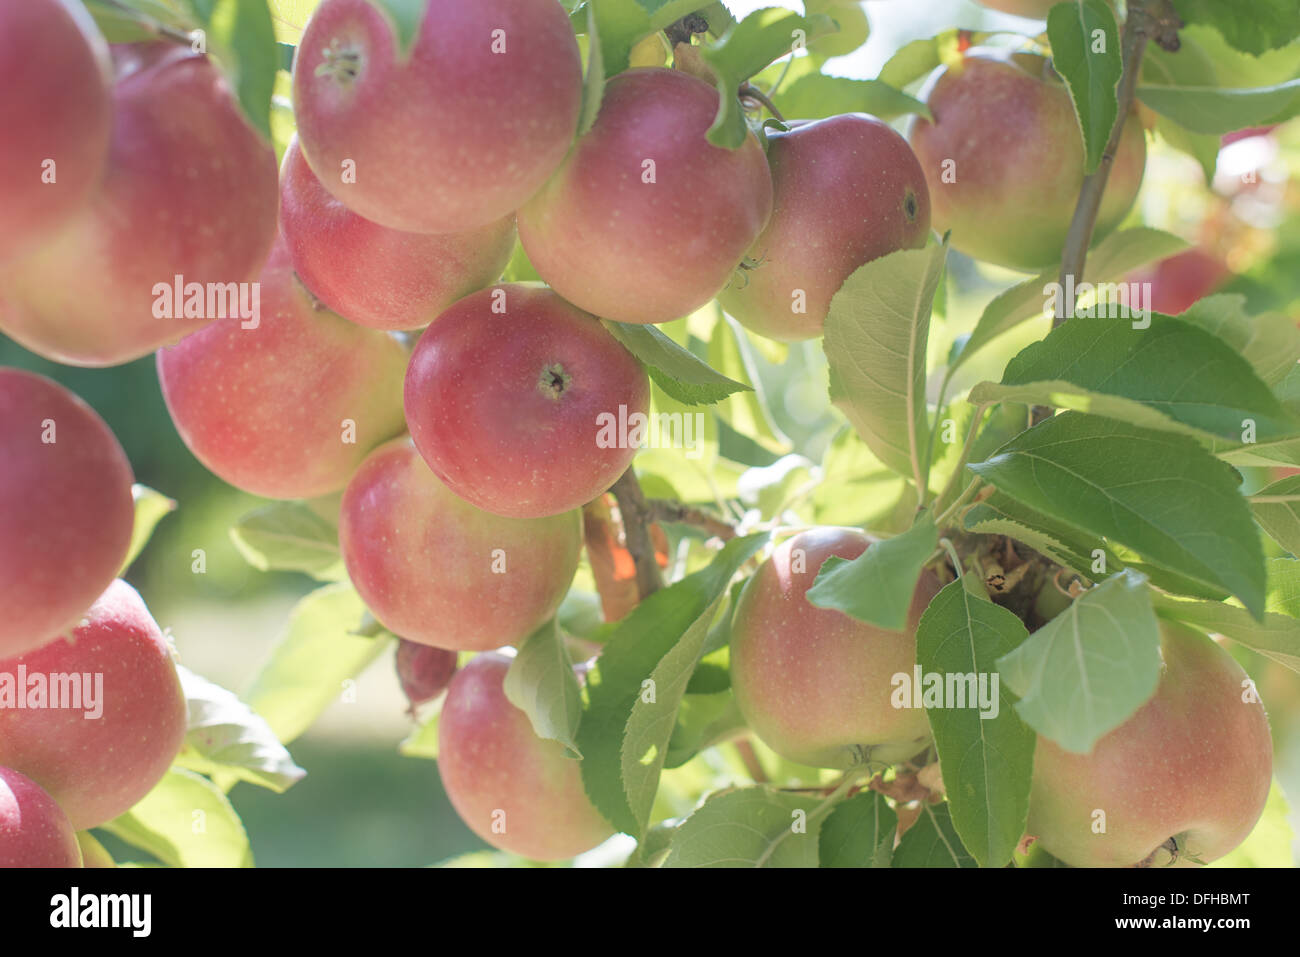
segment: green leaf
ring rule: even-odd
[[[967,467],[1005,493],[1033,509],[1093,535],[1129,547],[1148,561],[1207,586],[1236,594],[1255,615],[1263,612],[1264,564],[1260,540],[1245,499],[1238,492],[1236,474],[1188,437],[1067,411],[1048,419],[1012,440],[991,459]]]
[[[922,249],[897,251],[858,267],[833,297],[826,320],[823,347],[829,363],[830,395],[874,454],[891,469],[913,479],[919,490],[926,487],[926,477],[921,472],[929,441],[925,388],[927,351],[931,305],[946,260],[947,243]]]
[[[1051,287],[1057,280],[1057,271],[1053,269],[1018,284],[1000,294],[989,303],[959,354],[949,363],[954,370],[994,339],[1024,321],[1051,313],[1054,298]],[[1189,247],[1186,241],[1174,235],[1147,227],[1137,227],[1114,233],[1101,240],[1090,252],[1085,265],[1085,281],[1095,283],[1116,281],[1132,270],[1151,262],[1166,258]]]
[[[1292,850],[1296,834],[1291,824],[1291,810],[1288,806],[1285,794],[1278,780],[1274,776],[1262,815],[1247,838],[1235,850],[1209,864],[1213,868],[1295,868],[1296,859]]]
[[[436,760],[438,756],[438,733],[440,712],[422,721],[399,743],[398,750],[403,756]]]
[[[1180,35],[1179,50],[1167,51],[1154,44],[1148,44],[1142,62],[1140,82],[1161,85],[1203,87],[1214,87],[1226,85],[1219,82],[1212,59],[1200,45],[1185,35]],[[1220,136],[1193,132],[1164,116],[1157,116],[1155,130],[1169,145],[1190,155],[1200,163],[1207,184],[1212,184],[1221,144]]]
[[[927,106],[921,101],[878,79],[853,79],[814,73],[800,77],[778,94],[774,101],[784,116],[793,119],[818,119],[851,112],[863,112],[887,120],[910,114],[932,118]]]
[[[900,47],[886,62],[879,72],[878,79],[894,88],[901,89],[922,78],[942,64],[941,45],[950,42],[955,43],[957,30],[952,30],[938,36],[913,40]]]
[[[815,606],[836,609],[858,620],[892,630],[905,629],[921,567],[937,546],[938,533],[931,514],[925,511],[908,531],[889,539],[872,544],[858,558],[848,561],[833,555],[825,560],[812,587],[806,593],[807,600]]]
[[[206,778],[182,768],[171,768],[152,790],[125,814],[104,825],[103,829],[129,844],[148,851],[166,865],[174,867],[252,867],[253,858],[247,835],[237,814],[225,795]]]
[[[681,641],[696,641],[693,629],[703,617],[706,631],[716,602],[736,572],[769,538],[765,533],[730,541],[706,567],[647,597],[618,624],[587,676],[582,720],[576,739],[584,759],[581,764],[585,789],[599,811],[620,830],[638,837],[644,830],[640,789],[646,778],[637,774],[638,793],[634,797],[624,779],[624,746],[630,730],[643,733],[642,719],[631,729],[633,712],[645,692],[645,683]],[[675,708],[660,708],[663,725],[661,752],[666,746],[675,721]],[[681,665],[681,655],[675,655],[660,675],[670,677]],[[667,689],[656,686],[656,696]]]
[[[1276,388],[1294,370],[1300,358],[1300,332],[1294,320],[1279,311],[1251,317],[1245,312],[1246,298],[1237,294],[1217,294],[1199,300],[1178,316],[1181,321],[1195,325],[1217,336],[1245,358],[1263,381]]]
[[[1104,544],[1067,524],[1025,507],[1020,501],[996,491],[992,496],[978,503],[965,512],[963,529],[981,534],[1002,534],[1022,542],[1062,565],[1089,579],[1098,577],[1093,563],[1101,558],[1106,569],[1118,570],[1124,565]],[[1093,556],[1093,549],[1102,549],[1102,556]]]
[[[1144,105],[1193,132],[1205,134],[1221,134],[1244,128],[1279,123],[1300,114],[1300,78],[1272,86],[1248,89],[1226,89],[1214,87],[1194,87],[1145,84],[1138,87],[1137,96]]]
[[[1067,750],[1086,754],[1101,737],[1127,720],[1155,693],[1161,669],[1159,629],[1145,577],[1127,569],[1084,593],[1013,651],[998,660],[997,665],[1006,684],[1021,698],[1014,708],[1030,727]]]
[[[188,709],[187,732],[184,747],[177,759],[180,766],[211,776],[226,790],[241,780],[282,793],[307,774],[297,765],[266,722],[233,693],[179,665],[178,670]]]
[[[147,42],[155,39],[157,34],[148,25],[150,21],[186,32],[197,25],[189,16],[169,6],[161,0],[82,0],[109,44]]]
[[[504,692],[511,703],[526,713],[538,737],[557,741],[564,745],[569,757],[582,758],[575,739],[581,714],[580,687],[572,666],[563,635],[553,617],[524,640],[509,667],[504,682]]]
[[[688,405],[696,406],[714,403],[734,393],[745,390],[752,391],[752,387],[735,381],[719,373],[691,352],[676,343],[655,326],[619,323],[609,320],[601,320],[605,327],[640,361],[646,366],[652,380],[670,397]]]
[[[1116,90],[1123,68],[1118,28],[1113,13],[1103,0],[1082,0],[1073,4],[1059,3],[1050,10],[1047,23],[1054,67],[1064,80],[1071,94],[1084,145],[1086,174],[1097,170],[1118,116],[1118,102]]]
[[[1246,420],[1253,420],[1258,441],[1271,441],[1296,434],[1300,424],[1293,420],[1244,357],[1225,347],[1223,340],[1191,323],[1159,314],[1151,316],[1149,328],[1134,328],[1131,322],[1077,315],[1052,331],[1046,338],[1025,348],[1008,363],[1001,384],[981,383],[969,393],[972,404],[1009,401],[1068,408],[1114,418],[1146,427],[1183,433],[1207,440],[1239,445]]]
[[[1234,49],[1258,56],[1269,50],[1283,46],[1300,36],[1300,7],[1292,0],[1251,0],[1248,10],[1244,10],[1239,0],[1173,0],[1174,7],[1183,23],[1212,25]]]
[[[1018,616],[988,600],[979,575],[968,571],[964,577],[945,585],[923,614],[917,629],[917,662],[923,676],[936,675],[965,700],[942,700],[936,708],[925,705],[937,749],[952,822],[964,845],[983,867],[1001,867],[1011,860],[1026,825],[1036,735],[1017,717],[1010,694],[999,687],[997,661],[1017,648],[1029,635]]]
[[[595,122],[602,100],[606,76],[603,61],[603,53],[599,40],[599,29],[593,7],[589,5],[586,7],[588,47],[587,67],[584,83],[582,105],[577,134],[580,136],[588,131]]]
[[[897,815],[879,792],[864,789],[836,806],[822,824],[819,835],[819,866],[825,868],[884,868],[890,866],[897,827]]]
[[[340,580],[345,574],[339,550],[337,529],[303,502],[276,502],[247,513],[228,532],[237,549],[249,564],[262,571],[277,570],[303,572],[319,580]]]
[[[978,867],[978,863],[963,846],[954,828],[947,805],[922,802],[920,818],[903,834],[894,853],[891,867],[898,868],[924,867],[965,868]]]
[[[356,592],[346,584],[330,584],[311,593],[294,606],[286,628],[273,647],[268,661],[259,670],[243,700],[265,719],[279,740],[287,745],[310,726],[324,709],[340,697],[347,683],[382,653],[389,639],[384,637],[363,637],[355,633],[367,610]]]
[[[639,40],[667,26],[701,6],[701,0],[588,0],[586,7],[594,17],[605,76],[613,76],[628,69],[631,50]],[[580,5],[574,12],[583,19],[578,22],[585,23],[587,14]]]
[[[127,554],[119,571],[119,575],[124,574],[146,546],[159,522],[177,507],[177,503],[163,494],[136,482],[132,487],[132,494],[134,502],[134,524],[130,543]]]
[[[408,56],[412,50],[428,5],[427,0],[369,0],[384,16],[394,31],[400,53],[404,57]]]
[[[761,786],[717,794],[711,797],[676,829],[663,867],[802,868],[817,867],[819,860],[818,823],[813,812],[820,802],[819,796],[777,792]]]
[[[1277,543],[1294,556],[1300,556],[1300,476],[1288,476],[1261,489],[1250,498],[1252,510],[1258,523]]]
[[[221,62],[235,92],[242,110],[252,126],[270,143],[271,138],[270,111],[276,73],[280,66],[280,54],[269,9],[266,0],[211,0],[211,3],[194,3],[207,37],[207,47]]]
[[[754,11],[725,32],[716,44],[702,48],[701,57],[712,70],[719,95],[719,110],[708,133],[709,142],[720,147],[735,149],[743,145],[749,132],[737,98],[737,91],[742,83],[782,56],[792,53],[798,44],[812,38],[835,32],[836,26],[831,18],[821,14],[803,17],[777,6]]]
[[[702,750],[733,736],[747,726],[730,690],[708,694],[690,693],[692,688],[688,685],[688,693],[683,696],[677,710],[677,716],[666,751],[663,767],[671,769],[683,765]],[[691,681],[700,676],[698,670]]]

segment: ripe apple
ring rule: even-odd
[[[626,469],[638,449],[616,425],[648,410],[649,380],[641,365],[598,321],[545,288],[508,283],[462,299],[438,317],[422,335],[413,352],[405,381],[405,416],[416,446],[436,475],[456,494],[490,513],[521,518],[547,517],[579,508],[608,489]]]
[[[188,711],[169,645],[135,589],[117,579],[93,605],[70,638],[63,637],[32,652],[0,662],[0,765],[16,769],[40,784],[63,809],[77,831],[98,826],[127,811],[161,780],[184,741]],[[49,689],[42,707],[34,706],[36,684]]]
[[[0,127],[5,132],[0,147],[0,261],[34,245],[82,208],[100,182],[108,150],[111,121],[111,72],[106,44],[85,8],[74,0],[28,0],[0,5]]]
[[[542,184],[566,154],[576,130],[582,94],[581,56],[566,11],[557,0],[426,0],[420,27],[409,56],[399,55],[393,27],[370,0],[324,0],[309,21],[299,44],[293,74],[295,114],[303,152],[325,188],[361,216],[387,227],[418,232],[460,232],[493,223],[515,210]]]
[[[932,736],[924,708],[900,709],[891,704],[893,677],[898,674],[912,675],[916,661],[915,629],[928,603],[940,589],[938,578],[926,570],[915,587],[906,630],[893,631],[860,622],[837,610],[813,606],[805,597],[825,560],[833,555],[850,560],[860,556],[873,542],[855,529],[825,528],[803,532],[780,545],[747,583],[736,608],[731,635],[731,681],[737,704],[755,734],[774,751],[791,760],[816,767],[845,768],[863,761],[894,763],[912,757],[926,747]]]
[[[126,557],[134,527],[133,472],[121,445],[103,420],[80,398],[51,380],[18,369],[0,368],[0,609],[0,659],[33,650],[73,626],[117,575]]]
[[[930,207],[924,173],[905,139],[887,125],[863,114],[847,114],[797,125],[788,132],[770,133],[768,155],[774,186],[773,217],[748,252],[746,267],[736,274],[718,299],[723,307],[749,329],[777,340],[794,341],[820,336],[831,299],[851,273],[865,263],[899,249],[923,247],[929,235]]]
[[[63,811],[53,799],[34,782],[22,774],[6,767],[0,767],[0,868],[76,868],[82,866],[82,855],[76,834]]]
[[[162,43],[113,47],[117,75],[112,139],[102,188],[80,214],[44,243],[0,267],[0,329],[32,351],[67,365],[108,366],[138,358],[203,326],[239,298],[232,284],[254,279],[265,260],[276,230],[276,170],[273,150],[244,120],[224,79],[206,56],[192,54],[188,48]],[[206,290],[203,297],[175,297],[168,293],[178,284]]]
[[[1235,848],[1250,833],[1264,808],[1272,775],[1272,743],[1263,704],[1244,700],[1247,676],[1230,655],[1206,636],[1176,623],[1161,623],[1162,672],[1156,692],[1130,719],[1101,738],[1088,755],[1068,752],[1040,735],[1035,753],[1028,830],[1054,856],[1075,867],[1114,866],[1170,863],[1170,856],[1160,848],[1171,838],[1179,838],[1178,866],[1215,860]],[[1098,811],[1104,812],[1104,833],[1094,833]]]
[[[554,613],[574,577],[581,547],[581,522],[577,511],[528,521],[486,513],[455,495],[436,478],[407,439],[397,439],[374,451],[357,471],[344,493],[339,526],[340,547],[350,579],[374,616],[390,630],[408,640],[450,650],[484,650],[522,640]]]
[[[286,245],[279,242],[260,278],[261,316],[254,329],[236,319],[222,320],[157,353],[157,369],[163,395],[180,437],[206,467],[235,487],[270,498],[310,498],[341,489],[369,450],[403,431],[401,387],[407,356],[405,348],[389,334],[355,325],[321,307],[294,277]]]
[[[513,252],[516,235],[513,214],[481,227],[461,233],[423,234],[390,229],[356,215],[324,188],[304,160],[296,138],[289,143],[282,165],[281,228],[292,257],[294,271],[310,292],[339,315],[365,326],[389,331],[422,328],[454,301],[499,279]]]
[[[409,709],[412,715],[417,707],[437,697],[446,689],[457,668],[458,656],[455,652],[433,647],[404,639],[400,639],[396,655],[396,669],[401,687],[409,702]]]
[[[598,116],[548,183],[518,211],[521,242],[539,276],[567,300],[595,315],[623,322],[654,323],[676,319],[694,311],[719,293],[770,217],[772,206],[772,177],[762,149],[751,135],[739,150],[713,147],[705,137],[718,109],[718,93],[710,84],[679,70],[638,67],[608,80]]]
[[[1201,247],[1193,247],[1129,274],[1124,280],[1129,283],[1149,284],[1148,308],[1155,312],[1170,315],[1176,315],[1185,311],[1198,300],[1212,293],[1232,278],[1233,274],[1219,257]]]
[[[536,860],[561,860],[580,854],[605,841],[614,831],[589,801],[582,782],[579,761],[567,757],[561,743],[537,737],[526,714],[507,699],[502,685],[511,660],[500,654],[484,654],[476,657],[454,677],[438,722],[438,766],[445,791],[456,811],[471,829],[492,846]]]
[[[935,229],[950,233],[953,247],[977,259],[1033,273],[1059,263],[1084,176],[1084,159],[1080,130],[1068,91],[1041,55],[974,49],[957,63],[938,71],[922,94],[935,120],[916,119],[909,136],[928,183]],[[1143,130],[1136,111],[1128,117],[1104,192],[1093,236],[1094,242],[1116,229],[1132,205],[1142,181],[1146,150]]]

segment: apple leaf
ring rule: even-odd
[[[892,630],[906,628],[909,611],[922,566],[936,548],[938,533],[931,514],[927,512],[921,515],[910,529],[900,535],[872,544],[858,558],[848,561],[833,555],[825,560],[813,585],[806,593],[807,602],[819,607],[836,609],[858,620]]]
[[[244,781],[279,792],[285,791],[307,773],[295,764],[289,752],[275,736],[270,726],[235,694],[182,666],[177,666],[188,709],[187,732],[183,749],[175,760],[179,765],[210,776],[227,792],[237,781]]]
[[[879,79],[853,79],[814,73],[798,78],[775,97],[775,103],[784,115],[791,118],[816,119],[852,112],[867,113],[885,120],[909,114],[918,114],[928,119],[932,118],[926,104]]]
[[[399,54],[404,58],[411,53],[428,5],[427,0],[369,0],[384,16],[393,31],[398,43]]]
[[[436,760],[438,756],[438,733],[440,712],[420,722],[398,745],[398,752],[403,756]]]
[[[582,755],[576,743],[576,734],[581,716],[580,687],[566,647],[565,639],[553,617],[537,629],[521,643],[504,679],[504,691],[508,700],[527,715],[538,737],[558,741],[566,748],[567,756],[580,759]]]
[[[925,709],[934,735],[952,821],[963,843],[982,866],[1001,867],[1011,860],[1024,829],[1027,817],[1036,735],[1017,717],[1010,694],[999,686],[996,662],[1022,644],[1029,635],[1018,616],[988,600],[979,575],[969,572],[944,587],[933,599],[920,620],[916,635],[918,664],[924,675],[958,676],[957,688],[967,696],[964,702],[945,701],[943,706]]]
[[[1026,508],[1022,503],[998,491],[965,511],[962,528],[980,534],[1001,534],[1022,542],[1068,568],[1089,579],[1097,578],[1099,574],[1093,563],[1101,560],[1101,569],[1119,570],[1124,564],[1098,540],[1063,522]],[[1098,549],[1103,553],[1099,557],[1092,553]]]
[[[958,30],[953,29],[933,37],[916,39],[905,44],[893,53],[878,73],[879,80],[897,89],[901,89],[925,76],[944,62],[941,52],[943,46],[956,47]]]
[[[247,834],[237,814],[224,793],[204,777],[183,768],[170,768],[157,785],[128,812],[102,826],[108,833],[153,855],[166,865],[173,867],[209,867],[236,868],[253,866],[253,857]],[[194,827],[196,811],[202,814],[204,826],[200,831]]]
[[[286,628],[273,647],[268,661],[261,667],[244,698],[250,708],[263,717],[281,742],[288,744],[309,727],[328,706],[339,698],[344,685],[382,653],[389,640],[383,637],[364,637],[355,632],[367,611],[356,591],[346,584],[330,584],[308,594],[293,608]]]
[[[1236,294],[1218,294],[1199,300],[1178,316],[1179,320],[1199,327],[1223,340],[1250,363],[1260,378],[1272,387],[1278,386],[1288,374],[1294,372],[1300,357],[1300,332],[1294,320],[1277,311],[1252,317],[1245,312],[1246,297]]]
[[[867,263],[852,273],[832,299],[825,325],[823,346],[829,365],[829,395],[880,461],[903,476],[911,477],[919,490],[927,485],[921,466],[928,452],[929,434],[926,401],[926,363],[931,307],[949,248],[946,242],[917,250],[900,250]]]
[[[1264,601],[1264,560],[1258,533],[1247,504],[1238,491],[1236,473],[1187,436],[1141,428],[1126,422],[1064,411],[1017,436],[990,459],[967,467],[998,489],[1028,507],[1089,534],[1128,547],[1146,561],[1208,587],[1237,595],[1254,614],[1262,614]]]
[[[1300,114],[1300,79],[1294,79],[1274,86],[1245,89],[1227,89],[1215,87],[1196,87],[1143,84],[1138,87],[1137,94],[1142,103],[1156,112],[1173,120],[1186,129],[1196,133],[1216,135],[1250,127],[1279,123]]]
[[[624,743],[637,704],[652,688],[656,699],[668,689],[645,683],[681,641],[702,640],[692,630],[703,617],[706,632],[717,602],[739,568],[765,544],[769,536],[765,533],[732,540],[703,568],[647,597],[619,622],[587,676],[583,694],[583,714],[577,735],[584,786],[597,809],[618,829],[639,838],[647,822],[639,814],[642,808],[640,789],[647,781],[637,775],[638,794],[633,797],[624,778]],[[661,708],[655,714],[663,724],[661,752],[665,750],[675,722],[675,705]],[[671,677],[682,665],[680,655],[674,656],[661,675]],[[649,715],[641,710],[634,730],[644,734],[642,718]]]
[[[192,29],[195,24],[191,19],[161,0],[82,0],[107,42],[111,44],[146,42],[156,39],[157,33],[151,27],[150,22],[185,31]]]
[[[1204,24],[1214,27],[1233,48],[1256,56],[1285,45],[1300,36],[1300,7],[1292,0],[1252,0],[1247,16],[1239,0],[1173,0],[1174,7],[1184,24]]]
[[[668,744],[663,766],[670,769],[682,766],[702,750],[743,731],[747,725],[729,689],[715,693],[707,694],[688,693],[684,695],[678,708],[677,718]]]
[[[1148,44],[1142,60],[1140,82],[1176,86],[1209,87],[1220,86],[1213,61],[1205,50],[1191,38],[1181,33],[1178,51],[1168,51],[1155,44]],[[1186,129],[1166,116],[1156,116],[1155,132],[1172,147],[1190,155],[1200,163],[1207,184],[1212,184],[1221,145],[1220,137],[1212,134],[1196,133]]]
[[[749,132],[737,98],[737,91],[742,83],[782,56],[790,54],[814,37],[834,32],[837,28],[833,20],[822,13],[804,17],[778,7],[769,7],[754,11],[729,29],[715,44],[702,48],[701,57],[713,73],[719,96],[719,108],[708,134],[708,142],[723,148],[736,149],[743,145]]]
[[[1123,68],[1118,29],[1113,13],[1103,0],[1081,0],[1074,4],[1060,3],[1051,8],[1047,20],[1053,65],[1065,81],[1070,92],[1082,135],[1085,157],[1085,173],[1092,173],[1099,167],[1105,148],[1118,117],[1117,87]]]
[[[589,5],[586,8],[586,33],[588,45],[587,67],[584,81],[581,112],[577,132],[578,137],[587,132],[596,121],[602,100],[606,76],[603,61],[603,53],[599,40],[599,29],[593,7]]]
[[[892,863],[893,868],[933,867],[954,868],[975,868],[979,865],[962,844],[953,824],[946,803],[932,804],[922,801],[919,817],[903,835],[894,852]]]
[[[1057,281],[1057,270],[1053,269],[1018,284],[1000,294],[989,303],[960,352],[950,360],[950,371],[955,369],[998,336],[1026,320],[1052,313],[1053,286]],[[1101,240],[1089,253],[1085,268],[1085,281],[1092,283],[1115,281],[1134,269],[1180,252],[1190,246],[1185,240],[1171,234],[1147,227],[1136,227],[1114,233]]]
[[[1251,508],[1260,526],[1284,549],[1293,555],[1300,555],[1300,476],[1288,476],[1261,489],[1250,497]]]
[[[676,343],[655,326],[620,323],[609,320],[601,320],[604,325],[646,368],[654,382],[671,398],[691,406],[705,405],[717,402],[731,394],[745,390],[752,391],[752,387],[735,381],[719,373],[692,352]]]
[[[1159,630],[1146,577],[1126,569],[1075,599],[1069,607],[1031,635],[1024,643],[996,661],[1003,680],[1020,699],[1014,707],[1025,723],[1066,750],[1086,754],[1102,736],[1127,720],[1155,693],[1161,669]]]
[[[663,867],[802,868],[817,867],[819,862],[819,837],[815,810],[822,800],[818,795],[784,793],[760,786],[714,794],[675,829]]]
[[[600,54],[605,76],[613,76],[629,68],[631,50],[640,40],[693,12],[701,5],[699,0],[588,0],[574,9],[572,16],[585,25],[588,14],[593,17],[600,46]]]
[[[119,570],[119,575],[124,574],[143,550],[159,522],[177,507],[177,502],[144,485],[137,483],[132,486],[132,494],[134,502],[134,524],[130,543],[127,554]]]
[[[1136,329],[1131,322],[1077,315],[1052,331],[1044,340],[1029,345],[1009,361],[1000,384],[982,382],[970,392],[970,402],[980,404],[1009,401],[1067,408],[1115,418],[1146,427],[1189,434],[1205,441],[1239,445],[1246,420],[1253,421],[1258,442],[1296,436],[1300,423],[1293,420],[1247,361],[1212,333],[1177,318],[1152,314],[1149,328]]]
[[[863,790],[837,805],[826,818],[819,831],[819,866],[823,868],[888,868],[892,859],[898,816],[879,791]]]
[[[269,142],[271,138],[270,114],[276,74],[280,66],[280,55],[271,14],[265,0],[189,0],[205,32],[207,49],[220,61],[243,112],[253,127]],[[400,0],[376,0],[395,6]]]
[[[228,532],[236,548],[251,566],[262,571],[276,570],[301,572],[323,581],[341,580],[345,575],[339,550],[337,528],[302,502],[278,502],[259,508],[243,516]]]

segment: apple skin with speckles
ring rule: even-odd
[[[724,287],[772,213],[772,178],[764,152],[752,135],[735,151],[714,146],[705,138],[718,109],[718,93],[709,83],[678,70],[636,67],[608,80],[596,123],[582,136],[554,176],[517,214],[520,239],[538,275],[568,301],[600,317],[628,323],[658,323],[684,317],[710,301]]]
[[[916,660],[916,627],[925,608],[941,588],[937,576],[926,570],[916,585],[905,630],[893,631],[858,621],[837,610],[813,606],[805,597],[827,557],[835,556],[852,561],[874,543],[865,534],[851,529],[821,528],[804,532],[782,543],[745,586],[731,627],[731,678],[737,702],[753,732],[775,752],[791,760],[816,767],[845,768],[865,760],[889,765],[914,756],[931,742],[931,730],[924,708],[895,708],[891,702],[895,674],[912,675]]]
[[[77,868],[83,865],[82,855],[77,836],[66,815],[54,800],[30,778],[6,767],[0,767],[0,868]]]
[[[228,483],[250,493],[276,499],[312,498],[341,489],[370,450],[405,430],[400,396],[408,352],[392,335],[353,324],[317,304],[293,274],[286,247],[279,242],[260,278],[260,316],[255,324],[227,318],[157,352],[158,375],[167,408],[181,438],[205,466]]]
[[[521,641],[554,614],[574,577],[581,548],[581,517],[577,511],[536,519],[509,518],[485,512],[454,494],[431,471],[408,440],[402,437],[375,450],[360,467],[344,493],[339,526],[340,548],[350,579],[373,614],[387,628],[406,640],[449,650],[488,650]]]
[[[580,761],[565,756],[563,744],[536,736],[527,715],[509,701],[502,686],[511,660],[497,653],[476,656],[454,677],[440,715],[438,765],[444,789],[455,810],[472,830],[492,846],[538,861],[563,860],[592,849],[613,834],[613,829],[590,802],[582,783]]]

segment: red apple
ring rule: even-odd
[[[705,137],[718,109],[718,93],[711,85],[682,71],[639,67],[609,79],[595,125],[583,135],[553,178],[517,213],[521,241],[537,273],[564,298],[600,317],[634,323],[665,322],[691,313],[720,292],[768,220],[772,207],[771,174],[759,142],[750,135],[742,147],[733,151],[711,145]]]
[[[543,183],[567,152],[577,127],[582,85],[580,54],[567,13],[556,0],[426,0],[421,25],[409,56],[398,56],[393,27],[369,0],[324,0],[307,24],[295,59],[293,86],[295,110],[303,152],[325,188],[363,217],[391,228],[420,232],[460,232],[488,225],[510,214]]]
[[[424,234],[389,229],[353,213],[322,186],[304,160],[295,137],[286,151],[282,167],[281,226],[298,278],[322,303],[349,320],[377,329],[402,330],[423,327],[454,301],[497,280],[512,255],[516,236],[513,214],[464,233]]]
[[[476,656],[453,680],[438,722],[438,765],[445,792],[459,815],[474,832],[494,847],[537,860],[562,860],[587,851],[611,836],[613,830],[590,802],[581,780],[580,761],[568,758],[561,743],[537,737],[526,714],[508,701],[502,685],[511,660],[497,653]]]
[[[816,607],[805,598],[825,560],[833,555],[850,560],[862,554],[873,541],[854,529],[826,528],[801,533],[780,545],[747,583],[736,609],[731,636],[731,679],[737,703],[754,733],[775,752],[793,761],[818,767],[845,768],[865,760],[889,764],[910,758],[926,747],[932,736],[924,708],[902,709],[891,704],[894,675],[903,674],[910,680],[916,663],[915,626],[941,585],[931,572],[924,572],[915,589],[906,629],[896,632],[860,622],[835,609]]]
[[[248,492],[272,498],[310,498],[341,489],[369,450],[403,431],[401,388],[407,352],[391,335],[355,325],[319,306],[293,275],[286,245],[278,243],[259,281],[261,314],[254,329],[236,319],[220,321],[157,353],[157,368],[164,399],[180,436],[201,462],[225,481]]]
[[[1160,848],[1175,837],[1182,848],[1173,863],[1183,866],[1215,860],[1238,846],[1249,834],[1263,811],[1272,778],[1272,742],[1263,704],[1246,699],[1246,674],[1229,654],[1204,635],[1176,623],[1161,624],[1162,673],[1154,696],[1124,723],[1101,738],[1088,755],[1069,752],[1040,736],[1035,754],[1028,829],[1052,855],[1075,867],[1124,866],[1171,863],[1171,856]]]
[[[724,308],[749,329],[777,340],[794,341],[820,336],[831,300],[844,282],[860,265],[896,250],[923,247],[929,235],[930,211],[925,176],[905,139],[887,125],[863,114],[845,114],[769,134],[768,156],[774,184],[774,206],[771,219],[747,254],[753,265],[736,274],[718,299]]]
[[[1042,55],[976,49],[956,63],[939,71],[922,94],[935,120],[916,119],[909,138],[928,182],[935,229],[950,233],[953,247],[977,259],[1033,273],[1059,263],[1084,177],[1084,160],[1081,136],[1070,95]],[[1115,230],[1136,199],[1145,167],[1145,137],[1136,111],[1128,117],[1103,196],[1093,235],[1094,242]]]
[[[117,72],[112,139],[102,188],[84,210],[46,242],[0,267],[0,329],[29,349],[57,362],[102,367],[136,359],[205,325],[238,298],[235,285],[256,278],[275,234],[276,170],[273,150],[242,117],[226,82],[206,56],[192,54],[188,48],[162,43],[113,47]],[[187,316],[188,293],[178,304],[171,293],[179,278],[182,286],[197,284],[206,295],[194,298]]]
[[[169,645],[135,589],[119,579],[95,602],[70,638],[61,638],[33,652],[0,663],[0,765],[16,769],[40,784],[62,807],[75,830],[97,827],[127,811],[160,781],[182,745],[186,731],[187,707]],[[36,685],[48,688],[43,707],[34,706]],[[55,696],[59,685],[67,694]]]
[[[634,414],[646,415],[649,398],[648,377],[636,359],[596,320],[544,288],[516,284],[498,286],[463,299],[446,311],[423,333],[413,353],[405,382],[406,419],[417,448],[436,474],[453,492],[480,508],[501,515],[526,518],[554,515],[576,509],[606,491],[629,465],[637,450],[618,427]]]
[[[577,511],[528,521],[483,512],[451,492],[435,477],[407,439],[398,439],[373,452],[356,473],[344,494],[339,527],[340,547],[351,581],[375,617],[393,632],[409,640],[449,650],[486,650],[522,640],[553,614],[573,579],[581,547],[581,523]]]
[[[76,868],[82,866],[82,855],[76,834],[63,811],[47,793],[25,775],[5,767],[0,767],[0,868]]]
[[[85,206],[100,180],[108,150],[111,119],[110,70],[107,46],[84,6],[73,0],[27,0],[0,4],[0,127],[5,133],[0,145],[0,261],[31,247]]]
[[[1201,248],[1193,247],[1128,275],[1124,281],[1131,283],[1149,284],[1148,308],[1161,314],[1176,315],[1185,311],[1198,300],[1212,293],[1233,277],[1232,273],[1218,257]]]
[[[31,651],[71,628],[118,574],[129,548],[134,522],[131,465],[112,431],[84,401],[53,381],[21,370],[0,367],[0,609],[0,659]]]
[[[446,689],[457,668],[458,656],[455,652],[429,646],[400,638],[396,656],[396,668],[400,684],[409,704],[409,709],[412,714],[418,706],[434,699]]]

